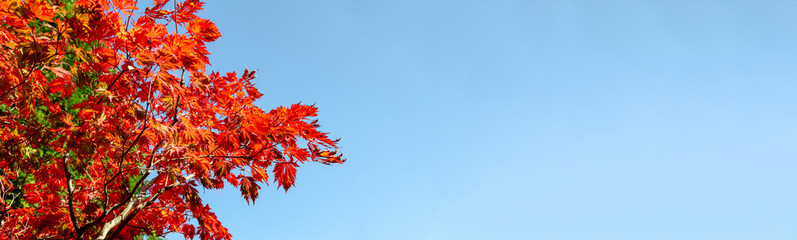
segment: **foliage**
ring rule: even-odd
[[[141,11],[136,0],[1,0],[0,8],[0,130],[0,239],[148,239],[174,232],[189,238],[212,239],[231,239],[230,235],[198,195],[198,188],[219,189],[228,184],[239,188],[244,199],[255,203],[261,183],[269,183],[269,169],[274,181],[286,191],[294,185],[298,164],[311,161],[327,164],[344,163],[344,159],[334,151],[337,142],[318,130],[316,106],[299,104],[264,111],[253,104],[261,95],[251,82],[256,72],[245,70],[242,74],[205,72],[209,61],[205,44],[219,38],[220,34],[213,23],[196,15],[204,3],[198,0],[155,0],[151,6]]]

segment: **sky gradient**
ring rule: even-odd
[[[609,240],[666,239],[797,239],[797,161],[797,1],[558,1],[486,0],[364,1],[294,0],[290,1],[209,1],[202,15],[216,22],[223,36],[210,46],[212,69],[223,72],[259,69],[256,85],[265,95],[257,103],[265,109],[299,102],[316,104],[320,109],[319,120],[323,130],[342,138],[341,149],[349,161],[337,167],[310,163],[299,168],[296,187],[285,193],[274,184],[264,187],[254,206],[248,206],[236,189],[206,191],[203,196],[236,239],[548,239],[557,240],[605,239]]]

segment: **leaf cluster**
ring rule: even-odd
[[[315,119],[318,110],[314,105],[295,104],[264,111],[253,103],[262,95],[253,85],[254,71],[223,73],[205,71],[209,61],[206,44],[221,36],[214,23],[197,15],[205,3],[198,0],[154,0],[151,6],[141,10],[136,0],[0,0],[0,109],[0,239],[156,239],[168,233],[181,233],[188,239],[231,239],[230,235],[198,194],[198,189],[218,189],[230,185],[239,189],[244,200],[254,203],[262,183],[274,182],[286,191],[294,186],[298,167],[304,163],[340,164],[346,161],[336,150],[338,140],[330,139]]]

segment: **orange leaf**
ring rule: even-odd
[[[297,164],[293,162],[281,162],[276,164],[275,165],[273,170],[275,178],[275,181],[278,182],[278,186],[281,186],[286,191],[295,184],[296,170]]]

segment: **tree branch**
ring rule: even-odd
[[[64,162],[63,169],[67,182],[67,192],[68,208],[72,225],[75,230],[79,229],[74,208],[73,197],[74,187],[72,183],[71,173],[69,170],[69,157],[68,152],[66,157],[65,155],[63,162]]]
[[[15,89],[19,87],[25,83],[27,82],[28,78],[32,72],[33,70],[33,68],[29,71],[21,82],[7,91],[1,95],[0,94],[0,99],[3,99],[6,95],[10,93]]]
[[[122,206],[129,205],[134,196],[139,193],[143,189],[144,191],[148,190],[153,182],[147,183],[144,187],[140,188],[139,187],[146,179],[151,173],[148,171],[136,182],[131,191],[124,200],[120,202],[108,209],[104,210],[103,215],[99,217],[93,221],[85,225],[80,229],[78,230],[79,236],[89,228],[97,224],[101,221],[111,213]],[[153,163],[152,158],[154,158],[154,153],[160,147],[160,143],[153,148],[151,153],[151,157],[147,167],[149,169]],[[114,178],[119,175],[118,173]],[[121,170],[121,164],[120,167]]]
[[[106,189],[108,184],[121,174],[122,170],[122,166],[124,158],[135,145],[136,143],[140,138],[148,127],[148,125],[144,125],[141,131],[132,142],[131,144],[119,158],[119,170],[112,178],[105,182]]]
[[[122,230],[135,216],[139,212],[153,203],[165,192],[184,183],[183,182],[178,181],[163,187],[153,194],[148,198],[146,198],[142,195],[137,196],[134,200],[129,202],[121,213],[105,224],[101,230],[97,240],[115,239],[115,238]],[[186,180],[193,178],[195,174],[191,174],[185,177]]]
[[[127,70],[128,69],[122,69],[116,77],[108,86],[106,89],[110,91],[112,86],[114,85]],[[98,101],[94,103],[96,104],[100,104],[98,103],[104,98],[101,98],[97,100]]]

